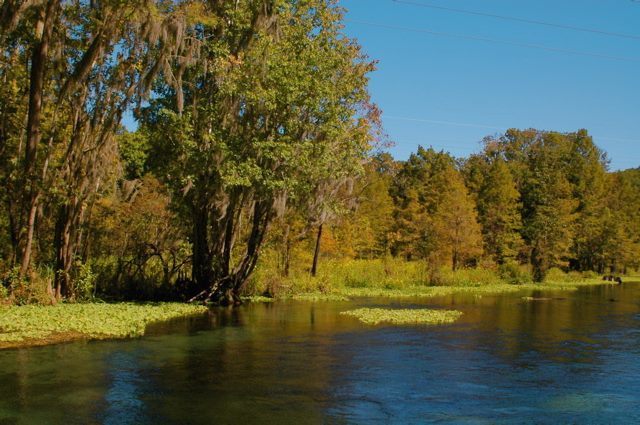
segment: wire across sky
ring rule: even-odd
[[[345,28],[348,36],[356,38],[370,57],[379,61],[378,71],[372,74],[371,97],[380,107],[386,131],[395,144],[390,153],[403,160],[420,145],[447,150],[460,157],[481,149],[480,141],[487,136],[498,135],[510,128],[530,128],[567,133],[583,128],[588,130],[598,145],[610,154],[612,170],[640,165],[640,85],[637,77],[640,69],[640,5],[629,0],[537,0],[533,2],[458,0],[339,0],[346,9]]]

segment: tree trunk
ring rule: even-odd
[[[60,208],[56,222],[54,243],[56,256],[55,278],[55,295],[58,300],[72,295],[70,289],[70,275],[73,262],[74,240],[72,229],[71,216],[68,205],[63,205]]]
[[[290,272],[290,255],[291,245],[290,230],[290,226],[286,224],[284,239],[285,240],[283,256],[282,265],[282,276],[288,277]]]
[[[21,236],[23,240],[19,242],[21,260],[20,261],[20,277],[25,277],[30,265],[32,254],[33,240],[35,232],[36,220],[39,194],[35,194],[32,198],[30,203],[29,212],[26,229],[23,229]],[[27,234],[24,234],[25,230]]]
[[[323,224],[319,224],[315,247],[313,261],[311,271],[311,276],[316,277],[317,273],[318,262],[319,258],[321,241],[323,228]]]
[[[36,223],[36,213],[38,208],[39,194],[38,179],[35,172],[37,149],[41,139],[40,125],[46,68],[49,47],[54,25],[54,16],[60,0],[49,0],[44,8],[39,11],[40,15],[36,23],[36,37],[38,41],[33,48],[31,62],[29,100],[27,122],[24,170],[23,201],[24,209],[29,211],[26,225],[21,231],[19,237],[22,241],[20,245],[20,276],[24,278],[30,265],[32,256],[33,239]]]
[[[208,213],[205,207],[201,207],[194,210],[193,237],[193,246],[192,277],[195,285],[194,290],[194,295],[210,288],[214,279],[212,267],[212,256],[210,250],[208,238]]]
[[[220,274],[220,270],[231,270],[230,264],[223,268],[219,268],[217,278],[211,287],[207,299],[215,303],[226,306],[231,305],[238,305],[242,303],[240,295],[256,265],[259,257],[259,252],[263,242],[267,229],[272,217],[271,202],[263,201],[256,201],[253,210],[253,221],[250,233],[248,237],[246,251],[242,259],[234,269],[228,273],[224,273]],[[216,257],[221,257],[230,260],[229,256],[224,255],[224,253],[215,253]]]
[[[543,253],[536,247],[534,247],[531,254],[531,260],[533,279],[536,282],[542,282],[544,279],[548,270],[548,266]]]

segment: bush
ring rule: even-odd
[[[93,271],[90,265],[86,263],[77,266],[77,276],[73,282],[74,291],[77,301],[87,301],[93,299],[93,293],[97,275]]]
[[[33,272],[27,277],[21,278],[19,274],[19,268],[15,267],[4,277],[2,286],[6,299],[11,293],[11,302],[16,305],[37,304],[52,304],[52,298],[51,289],[52,277],[51,270],[47,268],[43,268]],[[4,297],[0,294],[0,300]]]
[[[8,299],[9,293],[8,289],[5,287],[3,283],[0,283],[0,303],[2,303]]]
[[[509,261],[499,266],[498,272],[500,278],[507,282],[511,284],[525,284],[533,282],[532,276],[528,269],[514,261]]]
[[[446,269],[440,269],[438,273],[433,274],[431,283],[434,285],[443,286],[474,287],[491,284],[495,283],[500,280],[498,275],[493,270],[476,268],[471,268],[469,269],[461,269],[454,271]]]
[[[583,275],[579,272],[573,271],[566,273],[559,268],[555,267],[549,270],[545,278],[545,282],[574,282],[584,280]]]
[[[600,275],[593,271],[584,271],[583,273],[582,271],[581,277],[584,279],[597,279],[601,276]]]

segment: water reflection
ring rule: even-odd
[[[144,403],[139,399],[140,391],[139,385],[141,378],[137,369],[139,360],[135,353],[125,352],[115,352],[109,356],[105,361],[105,366],[110,375],[109,379],[110,383],[105,396],[106,407],[103,423],[110,425],[143,423],[149,421],[144,412]]]
[[[414,423],[435,422],[492,423],[565,422],[612,423],[640,421],[640,326],[640,285],[586,288],[574,293],[534,294],[541,301],[524,301],[520,295],[478,298],[458,295],[432,300],[398,300],[378,299],[331,303],[284,303],[249,305],[238,309],[220,309],[198,318],[176,321],[152,328],[148,337],[136,340],[69,344],[60,346],[0,352],[0,423],[103,423],[108,424],[203,423]],[[460,323],[440,327],[366,327],[338,312],[363,305],[404,306],[451,306],[465,313]]]

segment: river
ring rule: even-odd
[[[132,340],[81,342],[45,347],[0,351],[0,424],[229,424],[472,423],[640,423],[640,283],[629,283],[622,286],[595,286],[572,292],[538,293],[534,296],[552,298],[534,301],[521,299],[524,294],[476,297],[459,295],[433,299],[360,299],[346,302],[282,302],[248,305],[232,310],[213,310],[209,315],[153,326],[145,337]],[[436,326],[367,326],[338,312],[364,306],[454,308],[465,313],[456,324]]]

